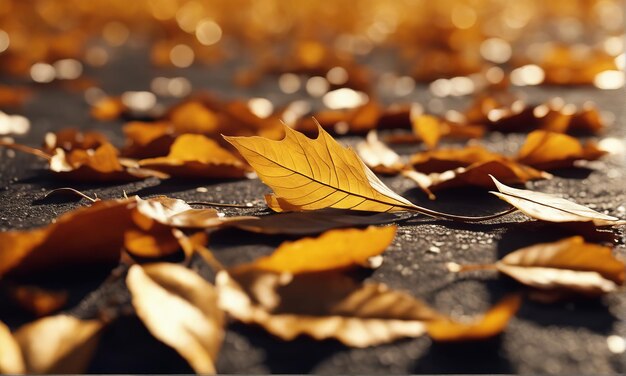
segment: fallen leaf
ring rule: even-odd
[[[538,130],[530,133],[521,148],[516,159],[520,163],[544,170],[569,167],[573,166],[575,161],[580,160],[585,160],[589,161],[598,159],[607,153],[599,149],[594,143],[589,143],[582,145],[577,139],[567,135],[559,133]]]
[[[365,164],[375,172],[383,174],[395,175],[401,171],[404,167],[404,166],[399,155],[378,139],[378,136],[375,130],[368,132],[365,142],[364,140],[356,145],[356,149],[358,154]]]
[[[597,295],[613,291],[619,286],[624,284],[626,265],[613,256],[610,248],[590,243],[586,243],[582,237],[575,236],[552,243],[542,243],[523,248],[509,254],[495,264],[497,270],[524,284],[535,288],[549,290],[567,290],[590,295]]]
[[[510,183],[522,183],[531,180],[551,178],[550,174],[517,163],[506,159],[501,159],[475,163],[466,168],[462,167],[440,173],[423,174],[415,171],[402,171],[404,176],[416,182],[421,189],[428,194],[431,199],[435,199],[434,191],[451,188],[460,187],[472,186],[484,188],[493,188],[494,184],[489,175],[494,175],[501,179]]]
[[[338,229],[328,231],[316,238],[305,238],[292,242],[283,242],[271,255],[257,259],[254,263],[241,265],[240,268],[249,268],[278,273],[288,273],[295,274],[316,272],[328,270],[341,269],[356,265],[366,265],[369,258],[381,255],[394,239],[396,231],[396,226],[382,227],[375,227],[371,226],[365,229]]]
[[[60,315],[43,318],[20,327],[13,335],[21,348],[27,373],[78,374],[85,372],[96,349],[103,323],[97,320],[83,320],[67,315]]]
[[[433,340],[442,342],[465,341],[477,340],[489,338],[501,333],[518,310],[521,304],[521,296],[517,295],[511,295],[504,298],[489,310],[482,316],[468,323],[457,322],[450,319],[435,320],[427,324],[427,330],[429,335]]]
[[[140,211],[133,211],[131,215],[135,226],[127,229],[124,233],[124,248],[133,255],[148,258],[157,258],[176,253],[181,247],[181,246],[171,227],[163,224],[149,217],[142,215]]]
[[[114,120],[120,117],[126,109],[120,98],[112,97],[107,96],[99,100],[92,105],[90,113],[92,117],[96,119],[105,121],[110,120]]]
[[[467,167],[473,164],[477,163],[503,159],[506,158],[479,145],[471,145],[458,149],[440,149],[427,151],[414,154],[411,158],[409,162],[414,169],[421,173],[439,173],[461,167]]]
[[[19,345],[12,334],[10,330],[5,324],[0,321],[0,374],[23,374],[27,372],[24,364],[22,353]]]
[[[126,282],[132,296],[132,303],[139,317],[153,335],[158,339],[174,349],[185,359],[197,373],[215,373],[215,363],[223,338],[224,313],[218,308],[217,294],[213,286],[198,275],[185,267],[168,263],[159,263],[146,266],[133,265],[129,271]]]
[[[431,149],[436,147],[439,141],[443,135],[442,126],[440,121],[437,117],[430,115],[421,115],[413,118],[412,123],[413,132]]]
[[[238,149],[255,170],[263,182],[271,187],[284,202],[300,210],[310,210],[326,208],[335,208],[383,212],[388,211],[415,210],[416,206],[392,191],[380,181],[372,171],[364,165],[355,152],[339,145],[322,127],[318,126],[319,136],[313,140],[285,126],[286,137],[280,141],[274,141],[257,137],[223,137]]]
[[[392,290],[381,284],[358,284],[348,277],[335,273],[308,273],[289,278],[284,278],[274,273],[247,271],[242,275],[230,276],[226,271],[220,271],[216,278],[220,307],[238,320],[247,323],[259,325],[274,335],[284,340],[291,340],[301,335],[307,335],[318,340],[334,338],[349,346],[358,347],[366,347],[389,342],[399,338],[412,338],[422,336],[426,330],[425,322],[439,318],[441,316],[421,301],[405,293]],[[245,283],[243,287],[238,283]]]
[[[142,122],[134,121],[124,125],[123,130],[126,140],[126,144],[122,152],[123,156],[135,158],[149,158],[162,156],[167,154],[175,139],[172,124],[165,122]]]
[[[216,134],[219,130],[220,122],[217,114],[205,106],[200,101],[192,100],[178,105],[170,110],[169,118],[176,132],[180,134],[188,133],[205,134]]]
[[[5,287],[6,293],[9,299],[13,300],[17,305],[28,312],[33,314],[38,317],[46,316],[61,309],[66,303],[68,299],[68,295],[67,291],[49,290],[33,285],[17,285],[11,284]]]
[[[247,219],[229,221],[226,225],[253,232],[268,234],[303,235],[318,234],[336,228],[386,224],[402,219],[398,214],[386,213],[380,213],[354,212],[349,210],[335,209],[323,209],[303,212],[296,212],[273,214]]]
[[[533,218],[550,222],[592,222],[597,226],[607,226],[625,224],[624,220],[598,212],[587,207],[554,195],[527,190],[516,189],[499,182],[495,177],[491,177],[499,192],[490,192],[514,206],[527,215]]]
[[[202,135],[185,134],[176,138],[167,156],[140,160],[138,163],[141,167],[147,168],[165,173],[173,177],[190,178],[243,178],[248,170],[245,164],[227,150],[221,147],[214,141]]]
[[[58,148],[62,148],[66,153],[76,149],[86,150],[91,149],[96,149],[101,146],[109,143],[108,139],[101,133],[94,131],[81,132],[80,130],[73,128],[66,128],[56,132],[49,132],[45,135],[43,149],[46,153],[53,153]]]

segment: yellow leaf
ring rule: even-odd
[[[441,149],[422,152],[415,154],[411,157],[410,163],[417,172],[424,173],[431,173],[435,172],[439,173],[461,167],[466,167],[475,163],[501,159],[505,158],[501,155],[493,152],[481,146],[476,145],[472,145],[459,149]]]
[[[520,249],[506,256],[495,264],[497,269],[522,283],[539,289],[556,290],[563,289],[591,295],[595,295],[613,291],[620,285],[624,284],[626,270],[624,263],[618,260],[613,256],[610,248],[585,242],[582,237],[576,236],[552,243],[543,243]]]
[[[432,320],[441,319],[440,315],[423,302],[405,293],[392,290],[381,284],[358,284],[346,276],[336,273],[318,273],[302,274],[286,280],[276,273],[261,272],[250,270],[241,275],[230,276],[226,271],[219,272],[216,279],[220,302],[220,307],[242,322],[260,325],[269,332],[284,340],[291,340],[301,335],[307,335],[318,340],[334,338],[349,346],[358,347],[366,347],[389,342],[401,338],[414,338],[423,335],[426,329],[425,323]]]
[[[279,198],[291,206],[300,210],[312,210],[324,208],[335,208],[383,212],[387,211],[416,210],[417,207],[385,186],[370,169],[366,167],[353,150],[347,149],[338,144],[328,133],[318,126],[318,138],[313,140],[285,126],[286,137],[280,141],[274,141],[258,137],[223,137],[236,147],[255,170],[263,182],[272,188]]]
[[[344,268],[354,265],[365,265],[368,259],[381,254],[395,238],[396,226],[387,227],[370,227],[364,230],[354,229],[343,229],[327,231],[317,238],[306,238],[291,242],[284,242],[269,256],[260,258],[248,266],[267,271],[271,271],[279,273],[284,272],[295,274]]]
[[[527,215],[533,218],[550,222],[591,222],[598,226],[607,226],[624,224],[626,222],[615,217],[600,213],[584,206],[557,196],[528,190],[516,189],[499,182],[493,175],[492,178],[499,192],[490,192],[514,206]]]
[[[27,372],[24,364],[22,353],[19,345],[12,334],[10,330],[4,323],[0,322],[0,374],[22,374]]]
[[[140,160],[139,166],[162,172],[174,177],[193,178],[239,178],[244,177],[247,170],[246,166],[237,158],[228,151],[220,146],[213,140],[201,135],[185,134],[178,137],[173,143],[167,156]]]
[[[14,335],[22,351],[26,368],[29,373],[55,373],[59,374],[68,373],[76,374],[85,372],[96,349],[103,323],[96,320],[81,320],[68,315],[59,315],[44,318],[18,328]]]
[[[518,162],[537,168],[546,169],[564,168],[573,166],[576,160],[595,160],[607,153],[599,149],[593,143],[589,143],[582,145],[576,138],[560,133],[538,130],[530,133],[519,151],[517,158]]]
[[[503,299],[488,311],[481,317],[470,323],[464,323],[456,322],[448,318],[441,320],[436,320],[427,324],[428,335],[436,341],[463,341],[484,339],[492,337],[502,332],[508,323],[510,319],[517,311],[521,303],[521,297],[518,295],[511,295]]]
[[[132,303],[138,315],[151,333],[158,339],[174,349],[186,360],[197,373],[215,373],[215,363],[223,337],[223,312],[217,307],[217,296],[213,286],[191,270],[175,264],[159,263],[146,266],[133,265],[129,271],[126,282],[132,296]]]
[[[412,124],[413,132],[430,148],[435,148],[443,134],[442,126],[441,121],[437,118],[431,115],[422,115],[412,118]]]

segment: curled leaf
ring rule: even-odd
[[[21,327],[15,332],[14,336],[22,351],[26,370],[30,373],[76,374],[85,372],[96,349],[103,323],[97,320],[81,320],[68,315],[60,315],[43,318]]]
[[[499,182],[493,175],[491,178],[500,192],[490,192],[514,206],[527,215],[533,218],[550,222],[592,222],[597,226],[607,226],[624,224],[626,222],[618,218],[601,213],[581,205],[557,196],[533,191],[513,188]]]
[[[173,128],[171,124],[164,122],[151,122],[147,123],[135,121],[124,125],[123,130],[126,140],[126,144],[123,150],[123,155],[127,157],[138,158],[148,158],[166,155],[169,151],[171,146],[175,139],[173,132]]]
[[[583,145],[576,139],[570,136],[559,133],[538,130],[530,133],[521,148],[516,159],[519,162],[537,168],[546,170],[573,166],[575,161],[580,160],[595,160],[603,156],[606,152],[599,149],[594,143],[588,143]]]
[[[239,178],[244,177],[247,170],[246,166],[237,158],[228,151],[219,146],[216,142],[202,135],[185,134],[178,137],[172,145],[168,156],[140,160],[138,163],[141,167],[147,168],[165,173],[173,177],[190,178]]]
[[[132,303],[138,315],[151,333],[158,339],[174,349],[186,360],[197,373],[215,373],[215,363],[223,337],[223,312],[217,307],[217,295],[212,285],[190,270],[178,265],[166,263],[159,263],[146,266],[133,265],[130,269],[126,281],[132,296]]]
[[[366,140],[357,144],[356,149],[363,162],[374,171],[378,173],[394,175],[401,171],[404,167],[404,165],[401,161],[400,156],[379,140],[376,131],[370,131],[367,135]]]
[[[620,285],[624,284],[626,271],[624,263],[618,260],[613,256],[610,248],[590,243],[586,243],[582,237],[576,236],[552,243],[542,243],[520,249],[506,256],[495,264],[498,270],[522,283],[538,289],[551,290],[567,290],[590,295],[596,295],[613,291]]]
[[[482,146],[474,145],[459,149],[440,149],[422,152],[415,154],[411,157],[410,163],[416,171],[426,174],[431,173],[439,173],[461,167],[467,167],[473,164],[495,160],[499,160],[504,158],[502,155],[492,152]]]
[[[56,132],[50,132],[45,135],[44,142],[44,152],[53,153],[58,148],[60,148],[67,152],[77,149],[85,150],[92,149],[96,149],[101,146],[109,143],[108,139],[101,133],[94,131],[81,132],[80,130],[73,128],[66,128]]]

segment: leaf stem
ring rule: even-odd
[[[46,198],[58,192],[65,191],[67,191],[73,193],[86,199],[92,202],[93,203],[97,202],[100,199],[96,198],[93,198],[75,189],[68,187],[61,187],[63,188],[58,188],[51,191],[45,194],[44,198]]]
[[[51,155],[41,150],[24,145],[20,144],[12,143],[13,142],[0,141],[0,145],[8,148],[20,151],[33,155],[40,157],[49,161],[53,158]]]
[[[222,207],[243,208],[248,208],[246,209],[255,208],[259,208],[259,206],[250,206],[246,204],[235,204],[221,203],[213,202],[199,201],[196,201],[192,202],[188,202],[189,205],[202,205],[209,206]]]
[[[465,216],[443,213],[429,209],[417,206],[414,207],[410,206],[406,206],[405,209],[426,215],[435,218],[458,221],[465,222],[480,222],[497,218],[504,216],[517,211],[519,209],[512,207],[502,212],[494,214],[483,216]]]
[[[452,262],[446,263],[447,270],[452,273],[467,272],[473,271],[492,270],[490,271],[498,270],[495,264],[472,264],[462,265]]]

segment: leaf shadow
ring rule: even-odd
[[[585,167],[571,167],[567,168],[563,168],[551,170],[549,172],[554,175],[558,177],[570,179],[575,179],[582,180],[588,178],[590,174],[594,172],[595,170]]]
[[[155,195],[166,195],[195,189],[201,186],[217,186],[226,183],[231,183],[242,179],[214,179],[210,180],[204,179],[166,179],[164,180],[160,180],[158,184],[145,187],[143,187],[129,194],[130,195],[137,195],[141,197]]]
[[[404,192],[402,195],[415,204],[433,210],[450,214],[470,216],[479,216],[491,214],[503,211],[510,207],[507,203],[497,198],[484,189],[473,187],[465,187],[461,188],[453,188],[435,192],[437,199],[432,201],[421,189],[413,188]]]
[[[268,255],[284,241],[293,239],[294,238],[282,235],[269,235],[249,232],[234,228],[224,228],[211,233],[209,243],[209,247],[217,259],[227,267],[240,264],[251,262],[260,257]]]
[[[348,350],[349,348],[335,340],[329,340],[317,341],[305,336],[300,336],[290,341],[284,341],[268,333],[264,330],[255,326],[244,325],[240,323],[235,323],[228,328],[238,334],[245,337],[253,346],[264,350],[265,354],[265,364],[269,369],[270,373],[275,374],[302,374],[311,373],[316,365],[332,354]]]

